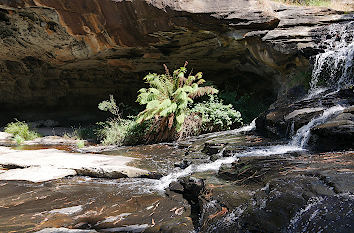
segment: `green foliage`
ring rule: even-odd
[[[81,140],[77,142],[76,145],[79,149],[86,147],[85,146],[85,141],[83,140]]]
[[[145,110],[139,113],[137,120],[138,123],[153,119],[155,120],[153,128],[152,127],[148,134],[148,141],[153,140],[154,142],[174,140],[177,134],[183,132],[183,126],[189,110],[188,105],[193,103],[193,99],[208,94],[213,94],[218,93],[218,90],[210,86],[201,86],[205,81],[202,77],[202,73],[200,72],[195,75],[190,74],[186,77],[187,71],[187,61],[184,66],[174,71],[172,76],[165,65],[165,74],[149,74],[144,79],[150,87],[140,89],[137,102],[142,105],[146,105]]]
[[[145,122],[142,124],[137,123],[135,119],[113,119],[102,123],[98,123],[103,129],[98,130],[98,134],[101,139],[101,143],[105,145],[135,145],[143,142],[143,137],[145,136],[149,123]]]
[[[209,100],[201,103],[196,104],[191,111],[196,113],[200,113],[202,118],[202,132],[204,133],[230,129],[240,125],[242,125],[241,113],[235,110],[231,104],[227,105],[223,104],[223,101],[216,96],[210,95]]]
[[[70,134],[66,134],[65,136],[73,139],[86,140],[98,141],[97,131],[98,129],[97,125],[90,125],[90,126],[74,128],[73,132]]]
[[[101,102],[98,106],[99,109],[103,111],[108,111],[114,115],[115,117],[104,122],[97,123],[100,129],[95,130],[96,134],[100,140],[102,144],[107,145],[135,145],[143,142],[143,139],[149,126],[150,121],[146,121],[142,123],[138,123],[135,117],[127,117],[130,119],[125,119],[121,118],[121,114],[114,98],[111,94],[110,96],[110,100]]]
[[[248,94],[244,95],[236,101],[234,107],[240,111],[243,117],[245,123],[250,123],[254,119],[259,116],[259,114],[265,111],[273,101],[272,99],[269,103],[268,100],[261,100],[257,97],[253,95],[249,95]]]
[[[235,106],[237,102],[238,94],[236,91],[223,91],[219,94],[219,98],[223,100],[224,103],[233,105],[234,106]]]
[[[259,114],[266,110],[269,106],[274,100],[270,97],[265,99],[258,96],[254,94],[246,94],[240,97],[239,98],[237,92],[233,91],[230,92],[226,91],[221,93],[220,92],[219,98],[223,100],[225,104],[230,104],[242,114],[243,123],[249,124],[248,123],[252,122],[252,120],[259,116]]]
[[[24,143],[25,142],[24,137],[23,139],[20,135],[16,135],[14,138],[14,142],[15,141],[17,145],[20,145]]]
[[[119,108],[116,103],[114,98],[113,95],[110,95],[110,100],[106,100],[99,103],[98,108],[103,111],[107,111],[114,115],[116,117],[120,118]]]
[[[30,130],[29,125],[24,122],[23,122],[16,120],[16,122],[12,122],[8,124],[7,125],[5,128],[5,132],[13,135],[14,138],[17,144],[21,144],[25,141],[28,140],[32,140],[37,138],[40,137],[38,133],[35,132]]]

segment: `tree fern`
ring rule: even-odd
[[[171,76],[166,66],[164,65],[166,71],[165,74],[148,74],[144,79],[146,83],[151,87],[147,89],[143,88],[139,90],[139,94],[137,98],[137,102],[142,105],[146,105],[146,109],[139,114],[137,120],[140,123],[155,118],[159,125],[154,125],[154,131],[159,134],[161,140],[166,140],[167,137],[174,133],[173,131],[180,132],[182,129],[188,110],[188,104],[193,103],[193,99],[207,94],[214,94],[218,93],[218,90],[210,86],[200,87],[205,81],[202,77],[202,73],[200,72],[195,75],[190,75],[186,78],[187,69],[186,67],[188,63],[186,62],[184,66],[174,71]]]

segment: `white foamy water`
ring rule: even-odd
[[[177,181],[179,178],[187,176],[197,172],[212,171],[218,171],[222,164],[229,164],[233,162],[238,158],[234,156],[233,157],[229,157],[217,160],[213,162],[199,165],[191,165],[189,166],[185,169],[180,171],[174,172],[171,173],[163,177],[159,180],[158,181],[155,186],[158,190],[164,190],[173,182]],[[236,134],[240,134],[242,132],[248,132],[254,130],[256,126],[255,120],[253,120],[251,124],[232,131],[232,133]],[[219,136],[222,135],[223,132],[220,132]],[[219,153],[223,154],[223,150]],[[228,135],[230,132],[229,130]]]
[[[232,157],[227,157],[214,161],[214,162],[197,165],[191,165],[185,169],[177,172],[170,173],[169,175],[162,177],[156,185],[157,190],[163,190],[169,187],[171,183],[176,181],[180,178],[188,176],[194,173],[210,171],[218,171],[222,165],[226,164],[230,164],[238,160],[239,157],[258,156],[268,156],[272,155],[290,153],[288,152],[302,151],[303,149],[299,147],[291,145],[275,145],[277,146],[272,146],[264,148],[259,149],[255,149],[248,151],[234,154]]]
[[[345,108],[341,106],[335,106],[325,110],[321,115],[313,119],[306,125],[300,128],[296,133],[292,140],[286,145],[278,145],[260,148],[252,149],[244,152],[236,153],[231,157],[227,157],[219,159],[213,162],[197,165],[191,165],[185,169],[179,171],[173,172],[157,181],[155,187],[158,190],[164,190],[169,187],[172,182],[178,181],[179,178],[185,177],[193,174],[194,173],[210,171],[218,171],[222,165],[226,164],[230,164],[238,160],[239,157],[258,156],[265,156],[286,154],[286,153],[303,151],[306,146],[310,136],[311,129],[325,122],[330,118],[342,112]],[[250,125],[251,126],[246,126],[238,130],[236,134],[253,130],[256,126]],[[223,152],[222,150],[220,156]]]
[[[309,210],[318,205],[323,201],[323,198],[321,197],[313,197],[315,198],[310,198],[306,206],[295,214],[295,216],[290,220],[289,229],[295,225],[297,223],[304,213],[308,212]],[[314,212],[314,213],[318,214],[315,212]],[[313,215],[312,219],[314,217]],[[308,220],[311,221],[311,219]]]
[[[315,87],[317,86],[313,87],[309,90],[308,94],[302,99],[304,100],[308,100],[318,96],[328,90],[328,88],[320,87]]]
[[[330,35],[324,42],[326,49],[324,53],[318,54],[315,58],[315,62],[312,74],[312,79],[310,85],[310,90],[305,99],[310,99],[318,96],[328,90],[333,90],[330,94],[334,93],[340,89],[354,84],[353,70],[354,50],[354,38],[353,34],[354,30],[354,23],[330,25],[328,35]],[[209,171],[218,171],[223,164],[230,164],[238,160],[239,157],[248,156],[267,156],[279,154],[284,154],[304,150],[311,135],[311,129],[323,123],[342,112],[346,108],[338,105],[324,110],[320,116],[313,118],[310,122],[299,129],[295,134],[290,142],[286,145],[279,145],[267,147],[252,149],[248,151],[237,153],[230,157],[222,158],[213,162],[199,165],[192,165],[183,170],[177,171],[161,178],[157,183],[155,187],[159,190],[164,190],[173,182],[177,181],[179,178],[188,176],[194,173]],[[226,132],[228,134],[232,133],[237,135],[242,132],[246,132],[255,129],[255,119],[252,124],[233,131]],[[221,131],[219,134],[213,134],[209,137],[221,136],[226,133]],[[325,86],[319,86],[319,82],[325,82]]]
[[[339,105],[326,109],[320,116],[313,119],[306,125],[305,125],[298,130],[296,134],[292,139],[290,143],[290,145],[297,147],[303,148],[306,146],[311,134],[311,129],[322,123],[326,122],[328,119],[342,112],[345,108],[345,107]]]
[[[354,50],[354,22],[347,24],[336,24],[330,25],[328,33],[329,37],[321,43],[326,45],[325,52],[315,56],[315,60],[310,87],[309,97],[317,95],[327,89],[338,89],[349,86],[354,84],[353,70]],[[319,87],[319,82],[325,82],[325,87]]]
[[[283,154],[291,152],[304,150],[302,148],[290,144],[288,145],[279,145],[267,147],[256,149],[252,149],[248,151],[243,152],[234,154],[232,157],[227,157],[219,159],[213,162],[197,165],[191,165],[185,169],[179,171],[173,172],[163,177],[156,182],[155,188],[162,191],[169,187],[171,183],[176,181],[180,178],[188,176],[194,173],[210,171],[218,171],[222,165],[226,164],[230,164],[238,160],[239,157],[250,156],[267,156],[277,154]],[[249,125],[241,128],[237,130],[235,130],[235,134],[238,134],[242,132],[247,132],[255,129],[255,120]],[[224,153],[221,150],[220,154]]]
[[[236,135],[242,132],[246,132],[254,130],[256,127],[256,119],[254,119],[250,124],[237,129],[224,131],[210,133],[201,135],[192,138],[197,139],[208,139],[217,137],[222,136],[233,134],[237,134]]]

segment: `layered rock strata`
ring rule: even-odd
[[[11,118],[10,112],[29,112],[42,109],[48,119],[58,117],[57,111],[63,110],[71,116],[96,109],[97,103],[112,93],[122,102],[133,102],[136,96],[136,92],[143,84],[142,77],[149,72],[163,72],[162,64],[166,63],[172,69],[182,65],[186,59],[195,71],[204,71],[206,79],[213,81],[221,89],[237,90],[239,97],[246,93],[251,93],[258,97],[258,102],[265,98],[267,104],[274,100],[281,86],[281,93],[287,92],[290,81],[288,75],[296,70],[306,70],[308,66],[308,56],[316,52],[314,46],[315,30],[330,23],[351,20],[353,15],[322,8],[301,8],[254,0],[250,1],[199,1],[137,0],[133,1],[89,0],[72,1],[64,0],[20,0],[14,1],[0,0],[0,64],[1,76],[0,95],[1,111],[6,111]],[[56,113],[49,116],[48,109]]]

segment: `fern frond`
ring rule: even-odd
[[[191,85],[196,79],[196,77],[194,76],[189,76],[185,83],[185,85]]]
[[[186,78],[188,61],[184,66],[174,71],[171,75],[166,65],[164,65],[165,70],[165,74],[159,75],[155,73],[146,75],[144,79],[150,87],[148,89],[142,88],[139,92],[137,102],[146,106],[145,110],[138,114],[137,120],[139,123],[155,118],[155,123],[150,129],[148,138],[157,142],[161,139],[167,139],[171,137],[171,134],[181,131],[183,127],[186,116],[186,112],[190,103],[194,103],[192,99],[207,94],[214,94],[218,92],[214,87],[198,87],[206,81],[202,77],[203,74],[200,72],[193,76],[191,72]]]
[[[203,79],[199,79],[197,83],[196,84],[200,85],[205,83],[206,81]]]
[[[197,91],[194,92],[189,94],[189,96],[191,99],[195,99],[194,98],[203,96],[207,94],[217,94],[219,91],[216,89],[210,86],[205,86],[207,87],[199,87]]]

